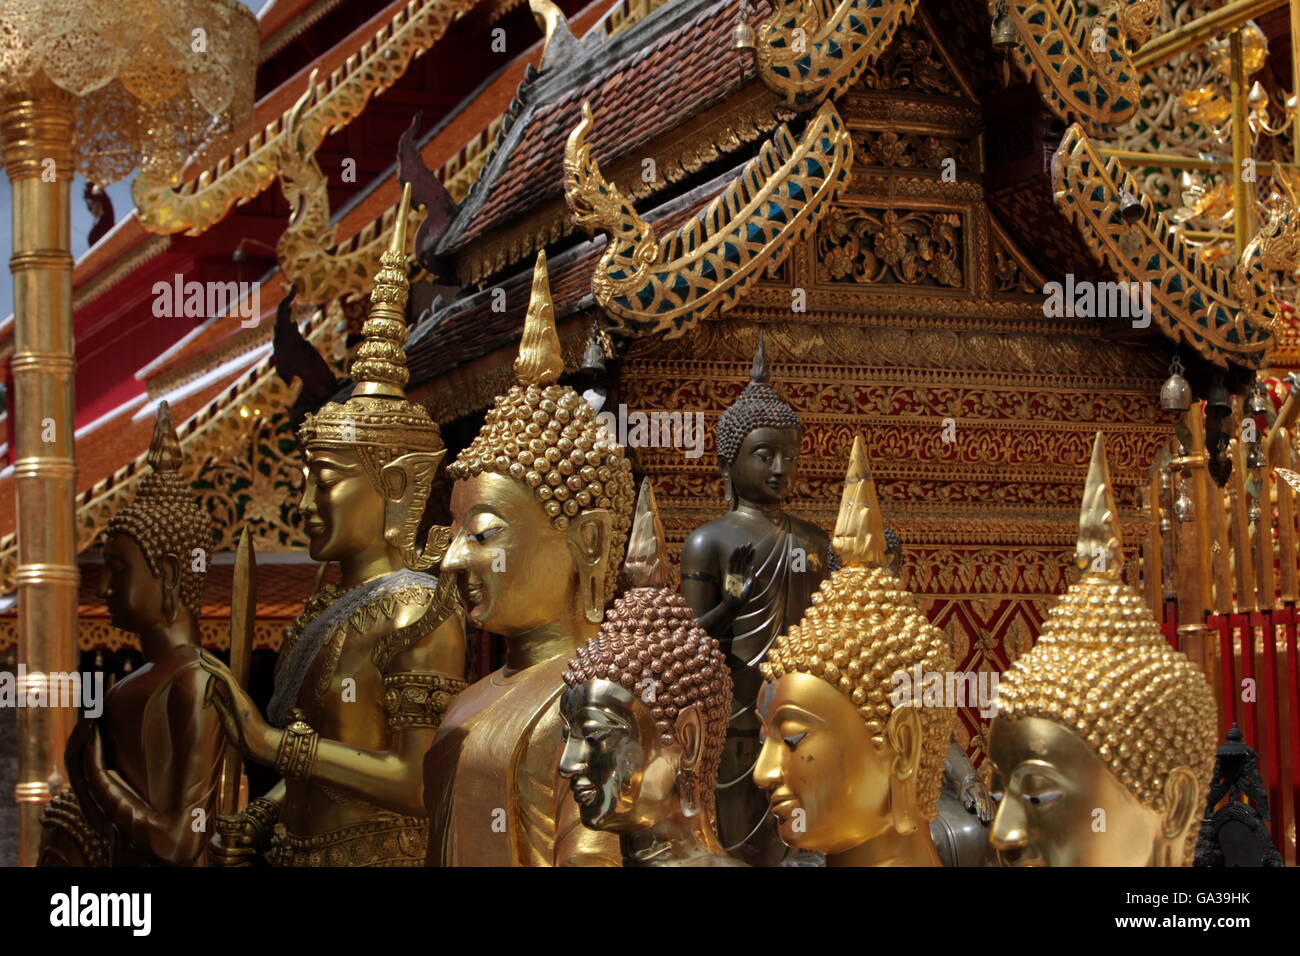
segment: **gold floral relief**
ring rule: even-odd
[[[911,211],[834,206],[819,225],[816,234],[817,279],[824,282],[897,283],[955,288],[963,286],[963,223],[961,215],[955,212]]]

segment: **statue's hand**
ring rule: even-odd
[[[268,739],[274,732],[263,719],[255,704],[224,663],[206,651],[200,651],[200,664],[210,675],[205,692],[204,705],[217,708],[228,741],[245,755],[261,763],[268,764],[274,759],[274,748],[269,745]]]
[[[742,605],[747,601],[752,593],[755,581],[752,571],[753,549],[752,544],[744,544],[731,553],[723,583],[723,600],[729,605],[735,607]]]
[[[981,822],[987,823],[992,821],[996,812],[990,795],[981,778],[976,774],[971,774],[963,779],[961,788],[960,797],[965,808],[976,815]]]
[[[215,831],[209,846],[209,866],[235,867],[251,866],[258,856],[264,853],[268,843],[268,835],[258,820],[248,813],[220,815],[216,820]]]

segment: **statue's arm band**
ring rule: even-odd
[[[437,728],[456,694],[468,686],[467,682],[444,674],[411,672],[386,674],[383,679],[385,709],[390,730],[421,727],[426,728]]]

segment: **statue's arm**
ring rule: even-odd
[[[215,810],[214,799],[218,780],[223,737],[215,714],[203,708],[203,690],[207,676],[197,666],[180,673],[160,692],[161,698],[143,714],[140,731],[146,753],[167,755],[150,777],[150,794],[140,794],[115,771],[104,766],[101,740],[93,748],[95,756],[82,762],[89,792],[108,823],[124,835],[135,852],[171,865],[190,865],[201,855]],[[161,766],[169,767],[171,772],[161,772]]]
[[[364,750],[338,741],[320,739],[310,773],[311,779],[337,787],[374,804],[404,815],[424,816],[423,761],[436,736],[441,717],[453,695],[465,686],[465,634],[461,614],[453,612],[417,643],[393,657],[383,672],[384,689],[398,693],[385,695],[390,745],[385,751]]]
[[[754,582],[752,571],[753,547],[747,544],[733,550],[724,564],[719,560],[716,544],[698,530],[685,541],[682,552],[680,590],[700,626],[713,637],[724,641],[735,618],[751,594]]]

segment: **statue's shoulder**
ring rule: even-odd
[[[829,548],[831,541],[830,535],[823,529],[812,522],[793,514],[789,514],[792,532],[800,539],[812,545],[817,545],[819,549]]]

